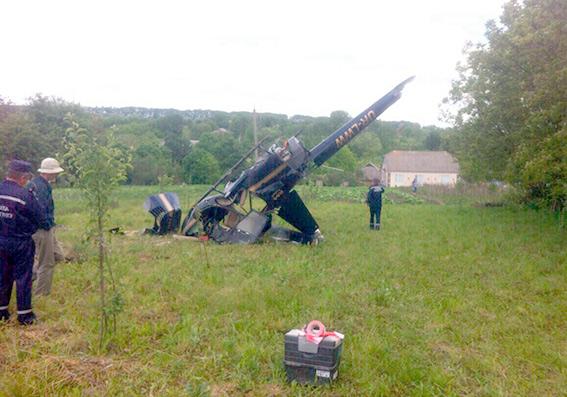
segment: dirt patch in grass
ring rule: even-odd
[[[52,329],[44,325],[37,324],[31,327],[20,327],[20,331],[18,337],[18,344],[20,348],[27,347],[35,345],[42,343],[47,340],[53,339],[52,336],[60,335],[65,332],[60,331],[55,334]]]
[[[162,304],[153,308],[137,308],[134,310],[132,310],[132,317],[136,322],[141,324],[148,323],[163,323],[168,324],[172,326],[176,324],[180,321],[180,316],[178,312],[172,309],[165,304]]]
[[[20,374],[31,384],[45,385],[45,390],[49,390],[54,393],[69,387],[80,387],[98,396],[107,386],[108,380],[118,376],[123,377],[135,377],[136,367],[126,362],[104,357],[83,356],[79,357],[69,357],[46,355],[36,359],[20,361],[13,365],[4,367],[7,372]]]
[[[146,262],[151,261],[154,259],[152,254],[150,253],[143,253],[139,255],[138,254],[138,258],[140,262]]]
[[[259,389],[254,392],[259,392],[261,396],[262,395],[264,396],[271,397],[282,396],[286,395],[285,391],[284,390],[281,386],[273,384],[265,384],[267,385],[262,385]]]
[[[231,383],[225,383],[223,384],[218,384],[210,386],[211,397],[212,397],[253,396],[278,397],[287,395],[283,388],[279,385],[274,384],[256,385],[253,390],[241,391],[237,384]]]
[[[443,200],[433,197],[424,196],[420,198],[424,199],[427,203],[438,205],[445,205],[445,203]]]
[[[458,347],[449,344],[445,342],[437,342],[431,345],[431,350],[435,353],[439,354],[443,356],[447,356],[452,359],[456,360],[460,360],[462,358],[463,354],[462,350]]]
[[[107,358],[88,357],[78,358],[47,357],[44,361],[47,369],[53,373],[57,373],[58,382],[67,384],[88,385],[91,387],[96,387],[105,383],[105,379],[113,372],[120,369],[120,365],[116,363],[111,359]]]
[[[6,354],[4,350],[5,349],[0,349],[0,369],[4,367],[4,366],[8,364],[8,359]]]
[[[238,392],[238,388],[236,384],[229,383],[226,383],[222,384],[212,385],[210,389],[211,393],[211,397],[220,397],[233,396],[237,394]]]
[[[14,359],[12,357],[17,351],[26,352],[44,352],[58,345],[57,349],[66,353],[79,353],[88,351],[88,341],[84,335],[83,330],[78,328],[75,324],[64,321],[56,324],[39,323],[29,327],[23,327],[17,324],[14,319],[10,324],[4,328],[6,348],[3,348],[0,344],[0,360],[4,354],[4,361],[7,363]]]
[[[70,335],[75,335],[76,331],[70,325],[63,322],[58,323],[55,325],[50,325],[40,322],[29,327],[23,327],[13,323],[14,327],[17,332],[12,336],[17,337],[19,346],[23,347],[35,345],[48,341],[52,341],[57,339],[64,338]]]

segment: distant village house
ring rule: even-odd
[[[396,150],[386,154],[380,171],[382,183],[387,186],[393,187],[404,186],[411,186],[415,177],[419,185],[442,185],[453,186],[456,184],[459,173],[459,166],[455,158],[449,153],[445,151],[402,151]]]

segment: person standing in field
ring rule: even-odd
[[[412,192],[415,193],[417,192],[418,184],[418,179],[417,175],[416,175],[413,180],[412,183]]]
[[[383,186],[381,186],[380,181],[376,179],[374,179],[371,186],[369,188],[367,195],[366,202],[369,207],[370,213],[370,224],[369,222],[370,229],[376,230],[380,230],[381,215],[382,203],[382,194],[384,190]]]
[[[37,258],[34,266],[35,285],[33,293],[37,295],[50,295],[53,277],[56,262],[64,261],[64,253],[56,237],[54,228],[55,224],[54,209],[55,211],[51,185],[63,170],[57,160],[53,158],[45,158],[41,163],[41,167],[38,169],[39,175],[32,179],[28,186],[37,199],[46,217],[46,223],[33,235],[33,239],[36,245]]]
[[[45,226],[46,220],[43,212],[37,200],[31,192],[24,187],[31,177],[31,163],[19,160],[14,160],[10,162],[6,178],[0,185],[0,321],[6,321],[10,318],[9,306],[14,280],[16,285],[18,322],[23,325],[31,325],[37,318],[32,310],[32,276],[35,250],[35,246],[32,236],[41,226]]]

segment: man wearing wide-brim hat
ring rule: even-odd
[[[10,316],[9,305],[14,281],[16,286],[18,321],[24,325],[31,325],[36,318],[32,310],[32,272],[34,261],[35,246],[31,236],[45,223],[45,216],[38,202],[31,192],[24,187],[31,177],[31,164],[21,160],[14,160],[10,162],[6,178],[0,185],[0,322],[9,320]]]
[[[34,295],[50,295],[55,266],[56,263],[64,260],[64,255],[63,250],[56,238],[55,231],[55,218],[54,214],[55,208],[52,193],[51,183],[55,182],[56,178],[63,170],[57,160],[53,158],[44,158],[38,171],[39,175],[32,179],[28,186],[37,199],[44,212],[46,219],[46,223],[32,236],[36,246],[36,261],[34,267],[35,284],[34,289]]]

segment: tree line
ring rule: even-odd
[[[0,98],[0,137],[3,143],[0,153],[2,164],[13,158],[27,159],[36,165],[46,156],[62,157],[64,153],[64,132],[69,128],[67,115],[72,114],[74,119],[83,126],[100,134],[111,132],[125,153],[130,154],[132,166],[128,173],[126,183],[147,185],[162,183],[183,183],[196,184],[211,183],[235,163],[254,145],[253,112],[185,111],[135,108],[87,108],[56,98],[43,96],[38,94],[22,106],[12,105],[7,98]],[[395,149],[420,150],[437,150],[444,147],[443,138],[448,131],[435,126],[422,127],[418,124],[405,121],[397,122],[377,121],[327,163],[331,168],[323,168],[316,171],[316,177],[323,179],[328,184],[338,184],[345,181],[356,184],[357,170],[369,162],[379,165],[385,153]],[[300,133],[300,137],[307,148],[311,148],[351,118],[345,111],[335,111],[328,117],[288,116],[279,114],[257,113],[257,140],[268,137],[264,146]],[[251,160],[243,166],[251,165]]]

